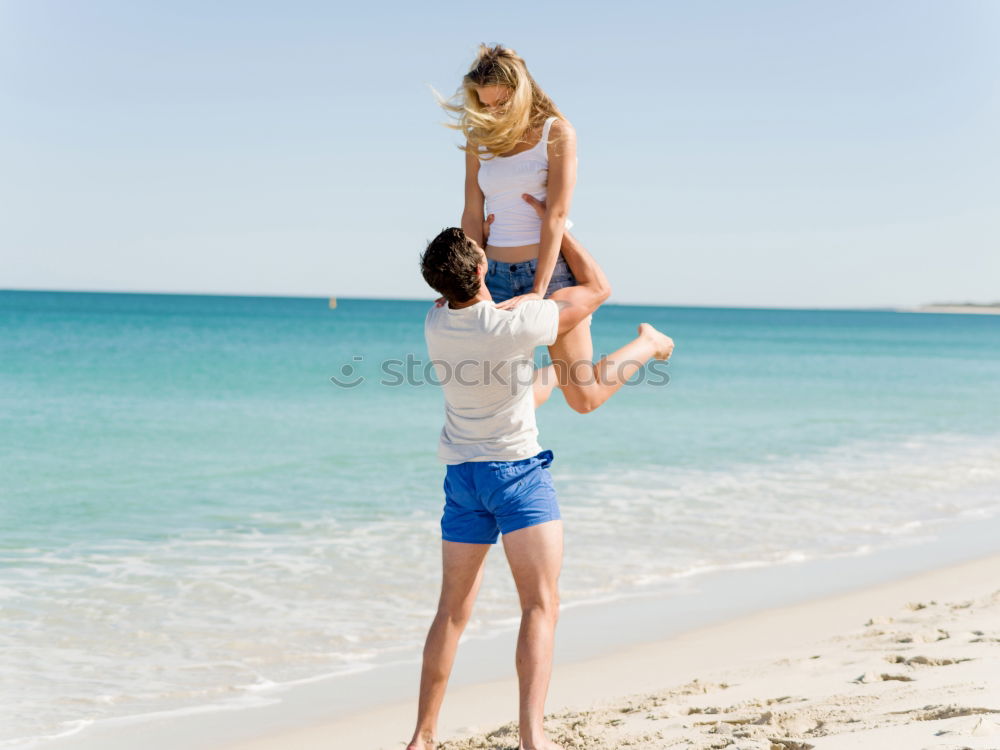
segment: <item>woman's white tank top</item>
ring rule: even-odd
[[[540,141],[531,149],[506,157],[496,156],[479,160],[478,183],[485,197],[485,215],[494,214],[494,220],[490,228],[488,244],[498,247],[512,247],[536,244],[540,242],[542,222],[531,205],[522,199],[522,194],[527,193],[542,201],[546,200],[548,167],[547,146],[551,125],[557,119],[554,115],[545,121]],[[567,228],[572,224],[567,219]]]

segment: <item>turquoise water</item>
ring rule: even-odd
[[[371,666],[419,651],[437,599],[442,468],[434,456],[443,413],[441,393],[422,376],[425,302],[343,299],[333,311],[324,299],[25,292],[0,292],[0,472],[0,640],[5,654],[0,670],[0,742],[57,734],[96,720],[234,699],[251,689]],[[887,546],[924,543],[932,557],[935,529],[1000,513],[1000,316],[864,312],[607,306],[594,315],[595,352],[608,353],[633,336],[638,322],[649,321],[676,339],[668,384],[630,384],[594,414],[576,415],[556,396],[539,410],[540,443],[556,452],[553,469],[566,526],[566,556],[560,586],[565,607],[653,589],[704,571],[867,553]],[[493,555],[469,633],[480,637],[517,624],[516,598],[500,554]],[[415,382],[388,386],[384,362],[417,359]],[[338,387],[330,377],[365,379],[353,388]]]

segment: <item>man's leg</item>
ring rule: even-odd
[[[558,581],[563,557],[563,520],[553,520],[507,533],[502,538],[506,555],[517,587],[522,613],[516,656],[520,698],[519,730],[522,750],[553,750],[559,746],[545,738],[543,727],[544,706],[551,676],[554,635],[559,609]]]
[[[470,617],[482,579],[485,560],[491,545],[453,542],[442,539],[442,588],[437,612],[426,639],[423,655],[417,725],[407,750],[434,750],[438,717],[457,649],[459,639]]]

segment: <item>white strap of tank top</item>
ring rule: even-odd
[[[549,132],[552,124],[558,118],[555,116],[550,116],[545,122],[543,126],[541,141],[547,144]]]

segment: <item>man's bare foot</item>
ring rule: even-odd
[[[416,734],[407,747],[406,750],[435,750],[437,745],[430,732]]]
[[[638,328],[639,336],[650,340],[654,347],[654,358],[661,360],[665,360],[670,357],[674,348],[674,342],[670,337],[664,334],[650,324],[646,323],[641,323]]]
[[[544,739],[541,744],[532,744],[520,743],[519,750],[565,750],[562,746],[555,743],[547,739]]]

